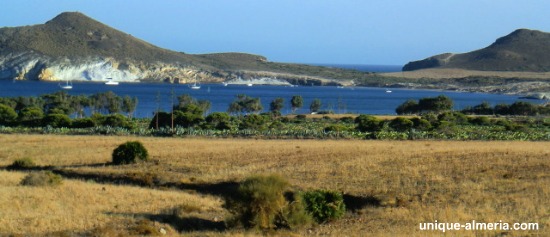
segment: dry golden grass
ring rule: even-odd
[[[473,220],[480,222],[538,222],[541,229],[537,231],[510,231],[507,236],[550,235],[550,142],[512,142],[392,141],[278,140],[149,138],[145,137],[58,136],[42,135],[0,135],[0,166],[8,165],[17,158],[30,157],[39,165],[54,165],[61,169],[77,172],[110,175],[137,173],[153,174],[164,182],[178,182],[188,184],[203,184],[238,181],[253,174],[277,173],[287,178],[298,189],[322,188],[338,190],[364,200],[380,200],[379,205],[363,206],[347,214],[345,218],[334,223],[296,232],[297,235],[363,236],[440,236],[444,234],[437,231],[419,231],[419,222],[469,222]],[[90,229],[93,225],[79,225],[62,222],[62,215],[44,215],[48,208],[67,205],[75,210],[71,220],[97,218],[96,226],[106,220],[105,212],[155,213],[163,209],[181,204],[184,197],[200,200],[213,211],[210,215],[224,216],[218,199],[207,195],[190,196],[176,191],[157,191],[144,188],[112,186],[111,199],[101,201],[99,189],[102,185],[70,181],[52,192],[66,193],[77,203],[85,204],[131,198],[128,193],[142,192],[147,193],[134,198],[133,204],[122,211],[113,208],[113,204],[101,204],[94,211],[78,210],[84,206],[73,204],[69,201],[57,202],[57,197],[41,192],[25,191],[31,188],[17,186],[15,181],[0,181],[1,209],[12,216],[21,215],[36,223],[33,232],[72,228],[77,229]],[[127,140],[139,140],[146,146],[154,161],[143,164],[119,166],[93,165],[109,162],[112,150]],[[504,231],[457,231],[446,234],[453,236],[496,236]],[[31,227],[10,219],[2,218],[1,226],[12,226],[0,232],[19,230],[24,231]],[[9,202],[27,202],[33,199],[37,209],[19,209]],[[16,180],[22,177],[21,173],[2,172],[0,175]],[[167,195],[161,204],[152,204],[158,197]]]

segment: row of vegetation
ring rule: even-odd
[[[467,107],[460,112],[465,114],[476,115],[518,115],[525,116],[550,115],[550,106],[538,105],[522,101],[518,101],[510,105],[506,104],[499,104],[493,107],[487,102],[483,102],[479,105]],[[448,97],[442,95],[437,97],[419,99],[418,101],[414,100],[408,100],[396,108],[396,113],[400,115],[411,114],[438,113],[452,110],[453,106],[453,101]]]
[[[465,140],[550,140],[550,119],[544,115],[549,115],[550,106],[537,105],[524,102],[516,102],[510,105],[499,105],[492,107],[486,102],[460,111],[452,111],[453,101],[447,97],[441,96],[405,102],[395,110],[400,114],[409,114],[407,116],[384,120],[374,116],[366,115],[343,117],[338,119],[327,116],[320,118],[309,118],[305,115],[293,115],[281,116],[281,111],[285,104],[284,98],[276,98],[270,104],[269,112],[260,113],[263,109],[259,98],[254,98],[244,95],[239,95],[230,104],[227,112],[216,112],[205,115],[211,106],[209,101],[197,100],[188,95],[180,95],[170,112],[157,111],[153,119],[140,119],[130,117],[137,100],[127,97],[119,97],[111,93],[96,94],[85,99],[80,96],[70,96],[62,92],[37,98],[0,98],[0,132],[7,133],[99,134],[120,135],[161,136],[249,137],[282,138],[303,138],[392,139],[442,139]],[[302,96],[293,96],[289,101],[293,111],[303,106]],[[315,100],[310,106],[312,111],[317,111],[321,106],[320,100]],[[94,111],[90,116],[78,111]],[[522,116],[497,116],[501,114]],[[73,101],[89,101],[80,104]]]

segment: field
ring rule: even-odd
[[[18,184],[26,172],[0,170],[0,235],[13,234],[68,236],[85,233],[100,236],[132,235],[163,231],[172,236],[239,236],[256,234],[240,229],[226,229],[224,222],[229,214],[223,207],[224,198],[240,180],[254,174],[279,174],[289,180],[295,190],[316,189],[341,190],[345,195],[348,211],[342,220],[293,231],[277,230],[271,234],[283,236],[550,236],[550,142],[406,141],[204,139],[103,136],[7,135],[0,135],[0,167],[6,167],[17,159],[28,157],[43,169],[50,169],[66,176],[64,183],[58,187],[26,187]],[[420,231],[419,222],[441,222],[538,222],[539,230],[448,231],[444,233],[438,230]],[[120,144],[131,140],[139,140],[148,148],[152,161],[134,165],[110,166],[112,150]]]

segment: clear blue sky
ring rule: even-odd
[[[308,63],[377,64],[402,65],[409,61],[421,59],[437,54],[448,52],[458,53],[467,52],[487,46],[497,39],[519,28],[533,29],[550,32],[550,1],[543,0],[329,0],[129,0],[1,0],[0,26],[18,26],[44,23],[63,11],[79,11],[99,21],[161,47],[188,53],[243,52],[266,56],[270,61]]]

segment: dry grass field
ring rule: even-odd
[[[94,233],[100,236],[117,236],[118,231],[128,235],[143,233],[140,229],[166,230],[168,235],[199,236],[241,236],[255,234],[237,229],[223,230],[223,221],[229,214],[222,208],[225,185],[230,185],[254,174],[279,174],[288,179],[295,189],[330,189],[345,192],[348,211],[343,219],[330,223],[294,231],[276,231],[273,235],[316,236],[550,236],[550,142],[365,141],[353,140],[263,140],[241,139],[198,139],[98,136],[8,135],[0,135],[0,167],[6,167],[19,158],[30,157],[40,166],[47,166],[68,176],[59,187],[26,187],[18,185],[25,172],[0,170],[0,234],[29,234],[38,236],[46,234]],[[537,222],[540,230],[521,231],[517,230],[467,231],[419,231],[419,222],[441,222]],[[112,152],[119,144],[133,140],[140,140],[149,151],[152,161],[133,165],[113,166],[109,164]],[[136,181],[140,186],[115,183],[122,180]]]

